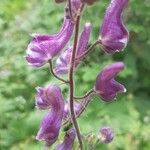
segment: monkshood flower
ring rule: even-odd
[[[119,72],[124,69],[124,64],[121,62],[117,62],[106,66],[100,73],[97,77],[96,79],[95,88],[96,93],[103,99],[101,100],[107,101],[109,102],[115,98],[116,98],[117,94],[117,93],[124,92],[126,91],[125,87],[116,81],[114,79]]]
[[[103,49],[108,53],[113,53],[122,51],[126,46],[127,44],[129,35],[127,30],[123,23],[122,18],[122,14],[123,10],[127,4],[128,2],[128,0],[111,0],[111,2],[106,11],[102,25],[100,29],[100,35],[99,39],[101,44],[102,44]]]
[[[46,115],[44,117],[41,123],[41,125],[36,137],[36,139],[40,141],[44,141],[46,142],[46,146],[50,146],[51,145],[57,140],[62,121],[64,108],[64,100],[61,91],[61,89],[55,85],[50,85],[44,89],[44,97],[43,101],[44,103],[46,100],[46,104],[50,105],[51,109],[51,111]],[[41,100],[43,97],[42,95]]]
[[[112,128],[108,127],[104,127],[100,129],[100,135],[98,137],[103,143],[107,144],[111,142],[113,140],[114,136],[114,132]]]
[[[56,64],[55,69],[56,74],[63,74],[67,73],[69,68],[71,55],[72,53],[72,47],[71,47],[67,49],[60,55],[60,57],[56,60]],[[91,29],[91,23],[86,23],[80,37],[79,42],[77,48],[76,58],[79,58],[87,49],[88,42],[90,37]],[[78,65],[80,60],[79,60],[75,62],[75,68]]]
[[[66,45],[70,39],[71,36],[73,32],[74,26],[74,24],[71,19],[69,19],[67,12],[66,15],[64,18],[64,22],[62,27],[59,33],[52,35],[48,35],[32,34],[32,40],[28,46],[26,54],[26,59],[29,64],[35,67],[40,67],[44,65],[45,64],[59,53]]]
[[[65,136],[64,139],[63,143],[57,146],[55,150],[72,150],[72,149],[76,135],[75,129],[72,128],[67,131]]]

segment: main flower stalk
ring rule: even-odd
[[[70,110],[72,122],[75,128],[77,135],[78,140],[80,145],[80,149],[83,150],[83,145],[81,136],[78,124],[76,118],[74,110],[74,86],[75,88],[74,79],[74,69],[76,54],[78,39],[79,32],[80,18],[80,13],[77,17],[75,27],[75,31],[74,42],[72,54],[70,63],[69,76],[69,83],[70,87],[69,85],[70,97]]]

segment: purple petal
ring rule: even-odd
[[[56,61],[55,72],[57,74],[64,74],[68,72],[70,60],[72,51],[72,48],[69,48],[67,49],[60,55]]]
[[[116,81],[114,79],[119,72],[124,68],[124,64],[120,62],[116,63],[114,63],[109,65],[105,67],[97,77],[96,80],[95,86],[95,90],[100,97],[105,101],[110,101],[116,98],[117,94],[118,93],[125,92],[125,87]]]
[[[121,51],[126,47],[128,40],[128,32],[123,23],[122,18],[122,14],[123,10],[127,4],[128,2],[128,0],[111,0],[111,2],[108,7],[106,11],[102,25],[100,29],[100,38],[102,45],[104,49],[107,53],[112,53]]]
[[[40,67],[47,63],[48,61],[49,60],[56,56],[66,45],[70,39],[73,32],[74,24],[71,19],[67,19],[65,16],[63,25],[59,33],[52,35],[47,35],[33,34],[32,36],[33,38],[31,42],[28,47],[27,51],[27,55],[30,55],[31,58],[34,58],[34,63],[28,59],[27,60],[29,64],[36,67]],[[41,60],[42,60],[42,62],[38,61]]]
[[[55,150],[71,150],[73,146],[73,145],[76,135],[75,129],[72,128],[67,131],[65,136],[64,139],[63,143],[57,146]]]
[[[103,143],[107,144],[111,142],[113,140],[114,136],[114,132],[112,128],[108,127],[104,127],[100,129],[100,133],[99,138]]]
[[[106,66],[101,72],[98,77],[99,78],[101,79],[99,80],[109,80],[115,77],[120,71],[124,69],[124,64],[121,62],[117,62]]]
[[[77,56],[75,57],[79,57],[87,50],[88,42],[90,37],[91,29],[91,23],[88,22],[87,24],[86,22],[82,33],[81,34],[78,45],[77,52]]]
[[[60,88],[54,85],[49,85],[48,87],[44,88],[38,88],[37,91],[37,100],[36,104],[42,109],[44,109],[50,107],[51,107],[51,112],[48,113],[43,119],[41,123],[40,129],[36,137],[37,140],[44,141],[46,142],[46,146],[50,146],[52,144],[57,140],[59,132],[60,129],[63,116],[64,108],[64,101]]]
[[[72,48],[68,48],[67,50],[66,48],[66,51],[62,53],[58,59],[57,58],[55,70],[56,74],[63,74],[67,73],[69,68],[71,55],[72,53]],[[87,49],[87,47],[91,31],[91,25],[90,23],[86,23],[80,37],[79,42],[77,48],[77,52],[76,56],[77,54],[76,58],[79,58]],[[76,68],[79,63],[79,61],[76,61],[76,62],[75,66]]]

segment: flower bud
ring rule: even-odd
[[[66,50],[66,51],[62,53],[58,59],[56,61],[56,65],[55,70],[56,74],[63,74],[67,73],[69,68],[71,55],[72,53],[72,47],[71,47],[67,49]],[[90,23],[86,23],[80,37],[77,48],[76,57],[77,58],[79,58],[87,49],[88,42],[90,37],[91,29],[91,25]],[[75,67],[77,67],[77,64],[78,66],[80,60],[79,60],[75,62]]]
[[[65,136],[64,139],[63,143],[57,146],[55,150],[71,150],[73,146],[73,145],[76,135],[75,129],[72,128],[67,131]]]
[[[113,139],[114,137],[114,133],[112,128],[108,127],[104,127],[100,129],[100,135],[98,137],[102,142],[106,144],[110,143]]]
[[[114,79],[117,74],[122,70],[124,69],[124,64],[121,62],[116,62],[118,63],[114,63],[109,65],[105,67],[97,77],[96,79],[95,88],[96,93],[102,98],[102,100],[110,102],[111,101],[115,98],[116,98],[117,94],[117,93],[124,92],[126,91],[125,87],[116,81]]]
[[[44,141],[46,142],[46,146],[50,146],[51,145],[57,140],[62,121],[64,108],[64,101],[60,88],[54,85],[50,85],[44,89],[43,90],[44,94],[44,98],[42,97],[40,98],[44,100],[42,101],[45,102],[51,107],[51,111],[46,115],[45,116],[42,120],[40,128],[36,137],[36,139],[40,141]]]
[[[72,20],[67,18],[67,13],[65,19],[64,17],[64,22],[63,26],[60,31],[59,33],[52,35],[48,35],[32,34],[33,39],[32,40],[30,44],[28,46],[26,54],[27,53],[26,59],[29,64],[35,67],[40,67],[47,63],[48,61],[49,60],[56,56],[66,45],[70,39],[71,36],[73,32],[74,25],[72,21]]]
[[[111,0],[111,2],[108,7],[106,11],[102,25],[100,29],[100,35],[101,35],[99,39],[101,44],[102,44],[103,49],[108,53],[113,53],[122,51],[126,46],[127,44],[129,35],[127,30],[124,25],[122,19],[122,14],[123,10],[127,4],[128,2],[128,0]]]

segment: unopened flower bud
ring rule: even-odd
[[[104,127],[100,129],[100,133],[98,137],[103,143],[107,144],[111,142],[113,140],[114,136],[114,132],[112,128],[108,127]]]

